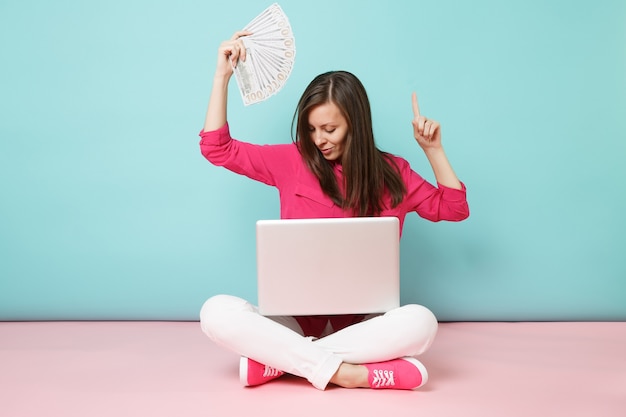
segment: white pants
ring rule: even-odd
[[[203,305],[200,316],[202,330],[217,344],[256,361],[291,374],[305,378],[317,388],[324,390],[342,362],[359,364],[386,361],[406,356],[416,356],[426,351],[434,339],[439,324],[431,311],[420,305],[406,305],[383,314],[373,317],[318,339],[303,336],[303,332],[294,317],[266,317],[259,314],[257,308],[243,299],[227,295],[217,295],[207,300]]]

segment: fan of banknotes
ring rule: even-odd
[[[245,106],[263,101],[275,94],[283,87],[293,68],[296,50],[295,41],[289,21],[280,6],[274,3],[243,28],[253,34],[242,38],[246,51],[246,60],[238,62],[234,70],[237,82]]]

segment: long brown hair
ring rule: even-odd
[[[406,193],[406,187],[401,178],[398,167],[388,154],[379,150],[376,146],[373,133],[370,104],[364,86],[353,74],[343,71],[331,71],[317,76],[308,86],[300,99],[292,121],[292,135],[295,123],[296,130],[294,139],[307,166],[318,179],[323,192],[331,198],[334,203],[345,209],[350,209],[358,216],[378,215],[384,209],[383,198],[386,189],[390,194],[392,207],[398,206]],[[331,164],[323,156],[310,137],[309,122],[309,114],[313,108],[330,102],[334,103],[340,110],[347,122],[348,128],[344,151],[341,157],[345,195],[342,195]]]

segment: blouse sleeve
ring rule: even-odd
[[[466,186],[461,182],[462,189],[458,190],[439,184],[435,187],[410,168],[407,162],[402,170],[407,190],[405,202],[408,206],[406,211],[415,211],[419,216],[431,221],[437,222],[442,220],[451,221],[461,221],[465,219],[469,216],[469,208],[466,197]]]
[[[208,161],[215,165],[224,167],[234,172],[275,187],[282,176],[289,175],[291,155],[294,151],[294,144],[276,145],[260,145],[243,142],[232,138],[230,134],[228,122],[223,127],[214,131],[201,131],[199,135],[201,137],[200,144],[201,153]]]

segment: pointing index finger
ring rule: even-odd
[[[418,103],[417,96],[415,92],[413,92],[412,95],[412,105],[413,109],[414,117],[417,118],[420,116],[420,112]]]

